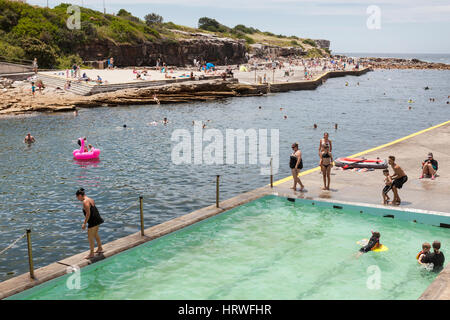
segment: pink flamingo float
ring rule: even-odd
[[[78,160],[85,160],[98,159],[101,151],[99,149],[93,148],[89,151],[88,152],[84,152],[85,142],[83,138],[78,139],[81,141],[81,145],[80,149],[77,149],[73,151],[73,157]]]

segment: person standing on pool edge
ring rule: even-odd
[[[394,194],[394,198],[393,199],[392,204],[396,205],[400,205],[401,201],[397,190],[402,188],[403,184],[407,182],[408,178],[406,174],[403,170],[399,165],[395,163],[395,157],[393,156],[389,156],[389,158],[388,162],[391,166],[394,172],[394,174],[390,177],[393,179],[392,186],[392,190]]]
[[[332,152],[332,143],[330,139],[329,141],[329,136],[328,132],[325,132],[323,137],[324,138],[320,140],[319,147],[319,158],[321,155],[323,151],[324,153],[324,146],[328,146],[328,152]]]
[[[83,211],[85,219],[81,229],[85,230],[87,224],[88,227],[88,237],[90,248],[90,252],[86,259],[94,258],[95,241],[97,242],[97,250],[95,253],[102,253],[103,250],[100,238],[98,234],[99,226],[101,224],[104,222],[99,213],[97,208],[96,208],[94,200],[86,196],[84,188],[80,188],[80,189],[76,191],[76,196],[78,200],[83,202]]]
[[[331,152],[329,152],[329,148],[328,145],[324,145],[323,150],[323,151],[320,156],[320,163],[319,163],[323,176],[323,180],[324,186],[321,190],[329,190],[330,184],[330,178],[333,159]]]
[[[290,166],[292,173],[294,184],[292,188],[290,188],[296,191],[296,188],[298,182],[300,185],[300,191],[303,191],[304,187],[298,175],[300,171],[303,167],[302,156],[301,152],[298,147],[298,143],[295,143],[291,146],[293,150],[292,156],[291,154],[290,159]]]

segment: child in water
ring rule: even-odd
[[[390,199],[388,195],[388,193],[392,188],[392,179],[389,174],[389,170],[384,168],[383,173],[385,177],[384,182],[385,182],[385,186],[382,191],[383,203],[384,204],[388,204],[388,202]]]
[[[419,264],[424,264],[422,261],[423,257],[427,255],[429,252],[431,248],[431,245],[428,243],[426,242],[422,244],[422,250],[417,254],[416,259],[417,259]]]
[[[380,241],[380,236],[381,236],[379,232],[373,232],[372,230],[372,235],[367,244],[360,249],[357,255],[357,257],[358,257],[363,254],[376,249],[380,247],[381,246]]]

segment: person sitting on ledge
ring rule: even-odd
[[[431,175],[431,179],[434,180],[438,169],[438,162],[433,158],[433,154],[431,153],[432,152],[428,153],[428,158],[422,162],[422,174],[419,179],[423,179],[425,177],[430,177]]]

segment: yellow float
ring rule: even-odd
[[[381,252],[389,250],[388,249],[388,247],[382,244],[381,244],[375,249],[370,250],[376,252]],[[368,244],[369,240],[367,239],[363,239],[356,242],[356,243],[362,246],[366,246]]]

